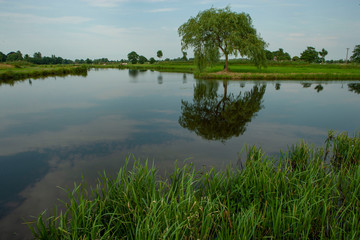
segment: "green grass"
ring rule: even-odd
[[[247,150],[246,165],[241,169],[213,170],[196,170],[192,164],[176,168],[167,178],[161,178],[154,166],[147,163],[140,164],[136,159],[132,167],[128,166],[129,161],[121,168],[116,176],[101,175],[97,185],[88,193],[84,180],[79,184],[75,184],[74,189],[67,191],[69,200],[63,201],[67,209],[63,212],[59,211],[49,218],[44,211],[34,222],[28,223],[35,239],[360,239],[360,135],[351,137],[346,133],[336,135],[331,131],[323,149],[302,142],[291,147],[277,159],[268,157],[258,148],[252,147]]]
[[[250,63],[236,60],[232,60],[229,64],[230,73],[221,72],[224,64],[221,62],[213,67],[208,67],[203,73],[198,73],[193,61],[179,62],[164,61],[153,64],[133,64],[123,65],[116,63],[101,65],[56,65],[36,65],[24,62],[16,62],[8,64],[0,64],[0,82],[8,82],[12,83],[16,80],[20,80],[30,78],[39,78],[49,76],[63,76],[69,74],[79,74],[86,75],[87,69],[94,68],[109,68],[128,69],[153,70],[163,72],[171,72],[194,73],[195,78],[210,79],[258,80],[360,80],[360,65],[356,64],[311,64],[291,62],[278,63],[274,62],[270,62],[267,68],[258,69]]]
[[[18,63],[14,63],[12,64],[0,64],[0,84],[4,83],[7,84],[14,84],[15,81],[22,80],[30,78],[36,79],[37,78],[42,78],[50,76],[55,76],[78,75],[87,76],[88,67],[85,65],[37,65]]]
[[[169,72],[181,72],[194,73],[196,78],[209,79],[223,79],[246,80],[360,80],[360,65],[354,64],[313,64],[290,62],[279,63],[273,62],[269,63],[267,68],[258,69],[249,62],[244,63],[243,61],[231,60],[229,64],[230,73],[221,72],[225,63],[221,62],[214,67],[208,67],[203,73],[197,72],[196,67],[192,61],[184,62],[159,62],[155,64],[130,64],[125,66],[121,66],[118,68],[139,69],[146,69]]]

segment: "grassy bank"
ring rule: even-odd
[[[209,67],[203,72],[198,73],[193,61],[179,62],[164,61],[153,64],[134,64],[122,65],[118,63],[93,65],[37,65],[21,62],[6,64],[0,64],[0,82],[12,82],[16,80],[20,80],[30,78],[40,78],[50,76],[62,76],[70,74],[81,75],[86,75],[89,68],[111,68],[126,69],[149,70],[164,72],[171,72],[194,73],[195,78],[206,79],[222,79],[245,80],[360,80],[360,65],[356,64],[311,64],[291,62],[280,63],[276,62],[269,63],[268,68],[258,69],[250,63],[236,60],[229,61],[230,72],[223,72],[223,63],[221,62],[215,66]]]
[[[223,72],[221,64],[212,68],[207,69],[207,71],[203,73],[195,73],[196,77],[206,79],[223,79],[246,80],[360,80],[360,65],[351,64],[347,65],[343,64],[304,64],[288,63],[281,64],[271,63],[267,68],[261,69],[257,69],[256,67],[249,64],[234,63],[230,65],[230,72]]]
[[[78,75],[87,76],[88,67],[85,65],[34,65],[26,63],[13,63],[11,64],[0,64],[0,83],[8,83],[10,84],[18,80],[22,80],[30,78],[34,79],[38,78],[42,78],[50,76],[55,76]]]
[[[260,149],[253,147],[248,150],[246,164],[242,169],[230,169],[221,171],[209,170],[196,171],[192,165],[176,168],[169,177],[161,180],[155,167],[135,162],[131,170],[125,165],[114,178],[104,174],[100,176],[98,185],[88,194],[83,181],[68,192],[68,200],[64,202],[67,210],[46,219],[43,213],[32,223],[28,223],[35,239],[265,239],[360,239],[360,135],[351,137],[344,133],[336,136],[330,131],[325,148],[317,148],[302,142],[289,148],[279,159],[269,158]]]
[[[184,62],[160,62],[156,64],[131,64],[118,67],[121,68],[146,70],[152,70],[168,72],[179,72],[194,73],[195,78],[206,79],[253,80],[360,80],[360,65],[352,64],[316,64],[298,63],[290,62],[282,63],[270,62],[267,68],[258,69],[250,63],[234,60],[229,63],[230,72],[222,72],[224,64],[220,62],[217,66],[209,67],[203,72],[197,72],[196,67],[192,61]]]

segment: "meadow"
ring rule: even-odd
[[[174,170],[165,176],[160,176],[155,166],[148,163],[128,159],[126,164],[121,168],[116,176],[100,175],[97,185],[89,190],[84,180],[70,189],[65,190],[69,198],[59,203],[65,206],[65,211],[56,211],[49,217],[45,211],[32,221],[27,223],[31,230],[35,239],[360,239],[360,133],[353,136],[343,133],[338,134],[330,131],[323,147],[316,147],[303,142],[292,146],[277,158],[266,156],[261,149],[254,146],[247,149],[245,164],[237,169],[231,168],[225,170],[205,169],[195,169],[191,164],[181,167],[175,166]]]
[[[266,68],[259,69],[254,66],[250,62],[242,60],[230,60],[229,65],[230,72],[223,72],[224,63],[220,62],[214,66],[208,67],[202,72],[198,72],[196,67],[193,61],[161,61],[154,64],[134,64],[122,65],[118,63],[101,64],[63,65],[36,65],[24,62],[17,62],[6,64],[0,64],[0,82],[12,82],[18,80],[23,80],[29,78],[40,78],[50,76],[63,76],[69,74],[82,75],[86,75],[88,69],[95,68],[112,68],[127,69],[150,70],[166,72],[171,72],[194,73],[195,78],[206,79],[221,79],[244,80],[360,80],[360,64],[310,64],[302,62],[270,62]]]
[[[269,62],[267,67],[259,69],[248,61],[238,60],[230,60],[229,65],[230,72],[223,72],[224,64],[225,63],[221,62],[212,67],[208,67],[202,72],[198,72],[196,67],[192,61],[182,62],[160,62],[156,64],[138,64],[122,66],[119,68],[142,69],[149,69],[159,71],[194,73],[195,78],[206,79],[221,79],[244,80],[360,80],[360,65],[356,64],[310,64],[302,62]]]
[[[15,63],[4,64],[0,64],[0,85],[3,83],[10,84],[14,84],[15,81],[23,80],[31,78],[33,79],[49,77],[50,76],[55,76],[78,75],[87,76],[88,67],[85,65],[38,65],[32,64],[25,62],[13,62]]]

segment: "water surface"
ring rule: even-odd
[[[37,215],[45,209],[51,209],[57,198],[63,198],[66,194],[56,186],[72,187],[74,181],[79,181],[82,174],[90,183],[94,183],[99,172],[115,173],[123,164],[126,157],[132,155],[141,159],[148,159],[156,164],[162,172],[169,171],[175,163],[192,162],[198,167],[209,166],[220,168],[237,165],[241,159],[241,150],[246,146],[255,144],[271,155],[277,156],[280,150],[286,150],[290,145],[304,140],[322,147],[328,130],[347,131],[352,134],[358,131],[360,126],[360,86],[358,82],[340,81],[331,82],[295,81],[276,81],[272,82],[252,81],[207,81],[195,80],[191,74],[109,69],[107,70],[90,71],[87,77],[78,77],[74,76],[19,82],[12,86],[0,85],[0,182],[2,191],[0,193],[0,239],[23,239],[30,236],[26,226],[21,224],[32,215]]]

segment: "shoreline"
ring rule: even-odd
[[[232,71],[226,72],[221,69],[221,64],[208,69],[204,72],[197,72],[194,64],[185,62],[174,63],[168,62],[151,64],[120,65],[122,64],[94,65],[61,65],[57,66],[51,65],[29,65],[19,66],[15,64],[4,64],[0,65],[0,83],[11,83],[18,81],[25,80],[31,78],[35,79],[53,76],[80,75],[85,76],[90,69],[96,69],[109,68],[118,69],[141,70],[147,70],[163,72],[192,73],[196,79],[240,80],[266,80],[270,81],[279,80],[360,80],[360,66],[356,65],[284,65],[271,65],[269,68],[260,70],[249,64],[234,64],[229,66]]]

